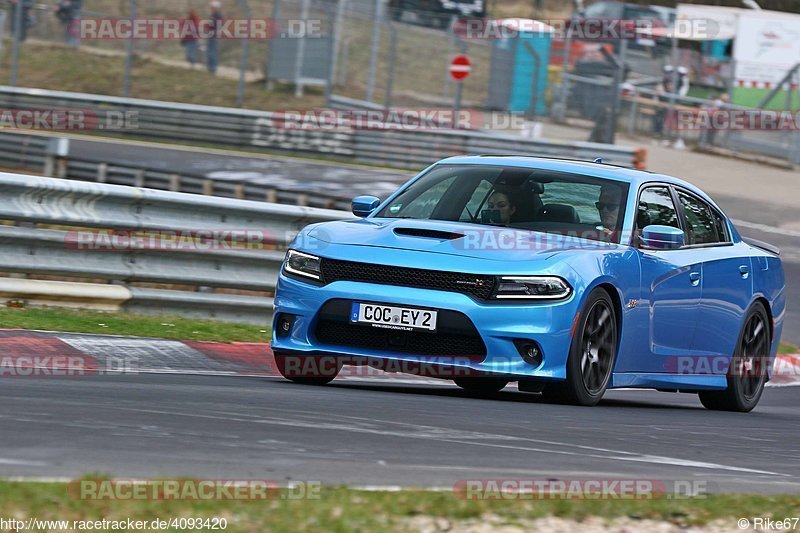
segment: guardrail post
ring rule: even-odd
[[[213,180],[208,179],[203,182],[202,189],[202,194],[210,196],[214,196],[214,184]]]
[[[308,204],[308,195],[306,194],[300,194],[299,196],[298,194],[296,205],[301,206],[307,206]]]
[[[108,163],[99,163],[97,171],[96,182],[100,183],[104,183],[107,181]]]
[[[245,185],[243,184],[237,184],[234,188],[234,197],[238,199],[245,199]]]
[[[66,178],[68,173],[68,160],[65,158],[58,158],[56,161],[56,168],[55,177],[60,178]]]
[[[134,187],[145,187],[145,169],[137,169],[134,175]]]
[[[181,187],[181,176],[178,174],[174,174],[170,176],[170,191],[179,192]]]
[[[274,189],[270,189],[265,192],[265,201],[269,203],[277,203],[277,191]]]
[[[57,173],[62,177],[66,175],[66,159],[69,154],[69,138],[56,137],[49,139],[46,149],[43,170],[44,176],[55,177]]]

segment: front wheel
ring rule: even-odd
[[[465,390],[470,392],[486,394],[498,392],[507,386],[508,381],[501,378],[481,377],[467,377],[463,378],[458,378],[454,379],[455,384]]]
[[[767,312],[761,303],[756,303],[748,314],[738,340],[736,351],[732,359],[727,379],[727,389],[723,391],[704,391],[699,393],[699,398],[704,407],[711,410],[749,412],[757,405],[763,392],[767,377],[767,370],[771,346],[771,337]]]
[[[613,303],[609,295],[605,290],[598,288],[591,292],[580,315],[578,327],[573,338],[566,366],[566,381],[547,385],[541,393],[547,399],[578,405],[592,406],[598,403],[607,389],[617,354],[617,340],[618,334],[617,319]]]
[[[285,378],[295,383],[307,385],[325,385],[331,382],[338,374],[342,367],[339,361],[333,356],[314,356],[292,355],[274,353],[277,371]]]

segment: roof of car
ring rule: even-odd
[[[455,156],[441,160],[437,164],[458,164],[511,166],[535,169],[542,169],[575,173],[629,183],[637,187],[645,182],[664,182],[682,186],[692,191],[707,197],[703,192],[695,186],[681,179],[672,176],[626,167],[589,161],[518,155],[467,155],[465,156]]]

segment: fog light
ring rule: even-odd
[[[277,319],[276,324],[276,337],[286,337],[290,335],[293,325],[295,319],[295,315],[284,314],[280,314]]]
[[[534,341],[526,339],[515,339],[514,343],[520,355],[525,362],[536,367],[540,366],[543,360],[542,351],[539,345]]]

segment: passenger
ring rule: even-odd
[[[489,198],[487,205],[488,210],[499,212],[499,222],[493,222],[498,224],[507,225],[510,223],[512,217],[516,211],[516,207],[511,199],[510,194],[504,191],[496,190]]]

